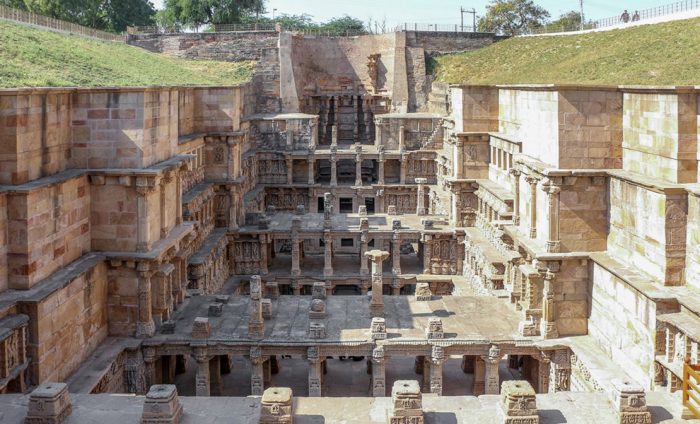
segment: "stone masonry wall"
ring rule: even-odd
[[[688,183],[697,182],[698,174],[698,118],[697,93],[683,93],[673,92],[667,93],[631,92],[624,94],[624,136],[623,143],[624,169],[675,183]]]
[[[559,118],[559,167],[564,168],[593,169],[622,169],[622,113],[623,93],[616,91],[592,90],[560,90],[558,98]]]
[[[7,202],[8,208],[9,262],[9,288],[27,289],[90,251],[90,187],[86,176],[81,175],[71,178],[64,179],[36,188],[16,188],[9,194]]]
[[[0,293],[1,293],[8,289],[9,285],[8,264],[8,240],[7,199],[7,195],[3,193],[0,197]]]
[[[610,226],[608,241],[608,253],[647,274],[663,285],[681,285],[685,260],[687,196],[682,188],[667,189],[665,192],[648,188],[634,182],[620,178],[610,177]]]
[[[101,261],[38,302],[25,303],[21,305],[20,311],[29,315],[30,319],[27,346],[29,355],[32,359],[30,366],[33,384],[40,384],[46,382],[63,381],[82,364],[82,363],[107,336],[107,266],[105,261]]]
[[[21,184],[45,176],[49,176],[68,169],[70,162],[71,132],[70,126],[71,114],[71,98],[69,90],[53,90],[49,92],[36,92],[30,89],[0,91],[0,184]]]
[[[248,32],[192,33],[179,35],[167,34],[141,34],[129,35],[128,43],[150,51],[188,59],[203,59],[221,61],[259,60],[262,49],[276,47],[278,40],[278,32]]]
[[[452,103],[453,111],[452,115],[456,117],[455,122],[455,132],[495,132],[499,130],[499,91],[496,87],[468,86],[461,87],[452,89]]]
[[[561,249],[562,252],[572,252],[603,251],[607,249],[608,219],[608,188],[605,177],[599,177],[578,176],[571,178],[565,178],[560,195],[560,208],[559,212]]]
[[[456,32],[411,31],[411,28],[407,28],[406,34],[407,44],[410,47],[419,47],[424,49],[427,56],[432,56],[460,52],[467,52],[486,47],[500,40],[509,37],[498,36],[488,33]]]
[[[689,287],[700,292],[700,188],[691,189],[688,198],[687,240],[686,244],[687,248],[686,259],[685,282]]]

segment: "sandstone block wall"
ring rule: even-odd
[[[28,356],[32,356],[31,369],[34,382],[38,384],[51,381],[62,381],[78,368],[86,358],[107,336],[107,264],[101,260],[67,282],[61,281],[57,289],[46,296],[20,305],[20,311],[30,316],[28,339]]]
[[[558,95],[559,135],[559,164],[560,168],[609,169],[622,169],[622,112],[623,94],[615,90],[559,90]]]
[[[592,261],[590,273],[590,280],[592,289],[589,321],[588,325],[589,333],[598,343],[601,348],[635,380],[646,387],[651,387],[653,377],[655,348],[657,303],[643,294],[610,271],[621,263],[605,263],[603,259]]]
[[[624,94],[624,132],[623,147],[624,169],[675,183],[690,183],[698,181],[698,111],[697,92],[674,91],[668,92],[630,92]]]
[[[237,86],[233,87],[205,87],[197,89],[194,94],[194,132],[218,132],[235,131],[240,129],[240,121],[244,112],[244,91],[243,86]]]
[[[608,252],[612,255],[644,272],[662,284],[671,285],[681,285],[685,263],[686,222],[687,198],[683,189],[654,190],[622,178],[610,177],[610,230],[608,238]]]
[[[588,323],[587,317],[589,305],[589,295],[588,279],[589,265],[586,260],[571,259],[562,261],[561,270],[556,275],[555,293],[554,293],[556,305],[556,324],[558,332],[561,337],[580,335],[584,335],[588,333]]]
[[[685,277],[685,283],[691,288],[700,292],[700,188],[696,188],[689,191],[688,202],[687,235],[687,242],[686,240],[687,251]]]
[[[452,114],[455,118],[455,132],[495,132],[499,130],[499,91],[496,87],[480,86],[465,86],[452,89],[452,102],[453,112]]]
[[[67,169],[70,165],[71,131],[70,125],[71,115],[71,98],[69,90],[55,90],[39,92],[29,89],[0,92],[0,184],[21,184],[45,176],[52,175]]]
[[[139,275],[136,269],[136,264],[132,263],[127,266],[116,268],[111,268],[107,271],[108,279],[108,299],[107,310],[109,318],[108,327],[110,336],[134,336],[138,320],[139,308],[138,309],[139,283]]]
[[[607,247],[608,223],[608,188],[605,177],[576,176],[565,178],[560,197],[559,222],[561,246],[561,252],[577,252],[604,251]]]
[[[43,279],[90,251],[90,187],[86,176],[80,175],[75,177],[60,180],[32,189],[29,184],[26,188],[19,187],[10,192],[7,200],[9,288],[28,289]]]
[[[128,38],[128,43],[150,51],[188,59],[203,59],[221,61],[259,60],[263,48],[277,47],[278,32],[271,31],[269,32],[250,32],[192,33],[179,35],[167,34],[131,34]]]
[[[8,261],[8,247],[9,249],[7,233],[8,235],[7,204],[7,195],[3,193],[0,197],[0,293],[4,292],[5,290],[9,288]]]
[[[432,56],[460,52],[467,52],[486,47],[502,39],[509,38],[489,33],[459,32],[412,31],[410,27],[405,30],[408,47],[419,47],[424,49],[427,56]]]

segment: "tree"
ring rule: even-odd
[[[360,20],[356,18],[351,17],[348,15],[344,15],[343,17],[333,18],[329,21],[321,25],[319,29],[322,31],[329,31],[333,33],[340,34],[348,32],[357,33],[362,33],[366,32],[364,27],[364,23]]]
[[[532,0],[491,0],[491,4],[487,8],[487,14],[478,20],[478,30],[481,32],[494,32],[509,35],[517,35],[534,28],[542,27],[550,16],[549,12],[543,8],[534,4]]]
[[[199,27],[204,25],[217,24],[226,24],[241,23],[245,17],[258,16],[264,12],[264,0],[165,0],[164,8],[166,12],[163,16],[173,19],[175,23],[191,27]]]
[[[571,11],[561,15],[558,19],[546,25],[546,32],[559,32],[565,30],[579,30],[581,27],[581,16],[579,11]],[[594,21],[589,21],[584,23],[584,29],[589,29],[594,28]]]

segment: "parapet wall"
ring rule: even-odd
[[[507,36],[498,36],[492,33],[455,32],[407,31],[406,32],[407,47],[419,47],[424,49],[428,57],[454,53],[471,51],[486,47],[500,40],[508,38]]]
[[[190,33],[178,35],[170,34],[132,34],[128,35],[127,43],[150,51],[188,59],[201,59],[221,61],[231,61],[260,60],[263,49],[277,47],[278,39],[278,33],[274,31],[266,32],[233,32],[211,33]]]

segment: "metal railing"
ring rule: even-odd
[[[695,417],[700,419],[700,365],[690,365],[690,358],[686,357],[683,366],[683,383],[682,402],[683,406],[693,413]]]
[[[25,11],[4,6],[0,6],[0,19],[23,23],[78,35],[109,41],[119,41],[124,42],[126,38],[122,35],[118,35],[72,23],[67,22]]]
[[[475,32],[474,26],[464,26],[457,24],[439,24],[417,23],[402,23],[394,29],[397,31],[412,31],[435,32]]]
[[[635,16],[635,11],[628,10],[629,17],[626,23],[622,18],[622,15],[611,17],[590,22],[584,25],[584,30],[597,29],[616,26],[621,24],[637,22],[688,11],[700,9],[700,0],[684,0],[678,2],[644,10],[638,11],[638,20]],[[572,27],[557,27],[550,25],[546,25],[538,28],[531,28],[522,30],[519,35],[535,35],[551,33],[580,31],[582,29],[578,26]]]

